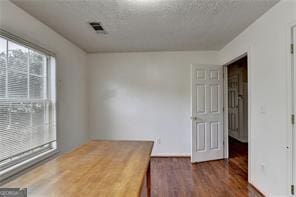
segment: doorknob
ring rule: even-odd
[[[191,117],[191,120],[195,120],[196,122],[197,118],[198,117]]]
[[[202,119],[194,116],[190,118],[194,121],[204,121]]]
[[[200,118],[196,117],[191,117],[191,119],[195,121],[200,120],[202,120]]]

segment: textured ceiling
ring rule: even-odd
[[[183,50],[219,50],[235,37],[260,16],[280,0],[57,0],[11,0],[12,2],[40,20],[87,52],[113,52],[142,51]],[[91,21],[100,21],[108,33],[107,35],[97,34],[87,23]]]

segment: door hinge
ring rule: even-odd
[[[293,113],[291,116],[291,122],[294,126],[295,122],[295,115]]]
[[[294,54],[294,44],[291,44],[290,46],[290,50],[291,54]]]
[[[295,193],[294,189],[294,185],[291,185],[291,194],[294,195]]]

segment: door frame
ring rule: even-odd
[[[291,185],[296,185],[296,168],[294,167],[296,163],[296,140],[295,129],[295,125],[291,124],[290,120],[289,119],[288,128],[290,132],[288,132],[288,140],[287,144],[288,152],[288,161],[289,165],[288,168],[288,172],[290,172],[291,176],[287,178],[289,178],[289,189],[291,193]],[[288,73],[290,72],[291,74],[287,76],[288,80],[289,80],[288,85],[288,104],[287,104],[289,111],[288,109],[289,116],[296,113],[296,102],[295,104],[296,92],[295,90],[296,86],[296,59],[294,59],[295,55],[295,45],[294,46],[294,54],[290,52],[289,51],[290,58],[288,58],[289,60],[289,64]],[[296,25],[295,23],[290,25],[290,32],[289,41],[290,45],[295,44],[296,39],[296,37],[294,37],[294,28],[296,32]],[[290,149],[288,148],[291,147]],[[294,196],[296,195],[295,193]]]
[[[250,64],[251,60],[249,51],[242,54],[223,65],[224,79],[224,107],[224,158],[227,159],[229,158],[229,148],[228,133],[229,135],[228,126],[228,66],[238,60],[246,56],[247,56],[247,61],[248,61],[247,65],[248,81],[248,96],[247,94],[248,102],[248,182],[251,182],[251,158],[252,160],[251,153],[251,149],[250,151],[251,145],[251,131],[250,133],[251,127],[251,116],[250,118],[251,112],[251,88],[250,69]]]

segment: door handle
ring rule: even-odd
[[[197,120],[197,117],[191,117],[191,120]]]
[[[203,120],[197,117],[193,116],[192,118],[191,116],[191,120],[197,121],[197,120],[201,121]]]

